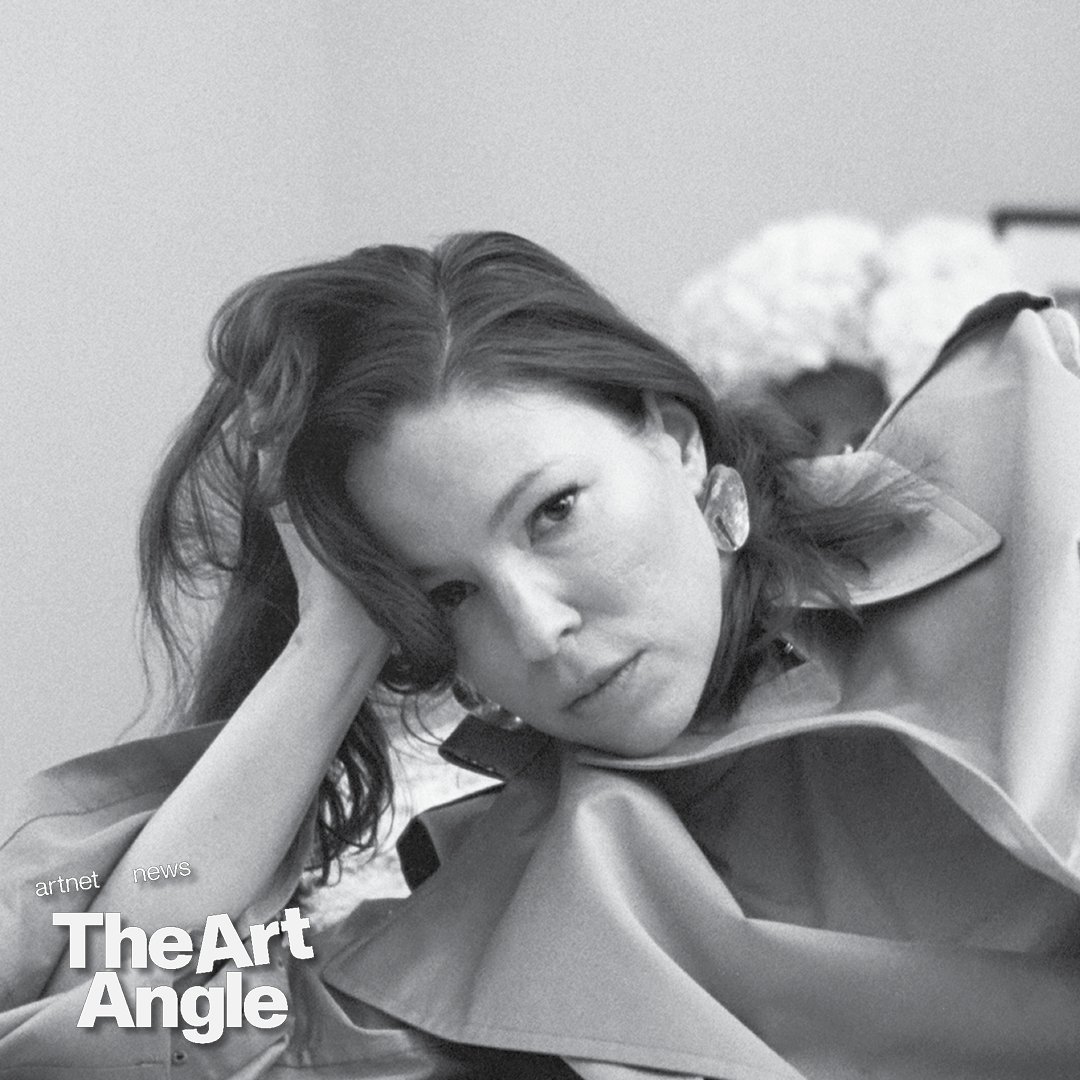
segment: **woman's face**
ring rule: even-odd
[[[579,398],[554,390],[455,392],[442,401],[398,414],[381,443],[354,452],[348,478],[350,493],[379,538],[414,573],[422,588],[446,614],[456,644],[459,673],[481,693],[546,734],[625,755],[642,755],[660,750],[687,727],[703,691],[720,634],[722,578],[728,563],[719,556],[696,502],[707,470],[697,424],[684,406],[650,400],[643,430]]]

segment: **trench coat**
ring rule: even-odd
[[[299,1076],[340,1077],[573,1076],[609,1080],[675,1075],[750,1080],[958,1080],[979,1077],[1039,1080],[1080,1076],[1080,393],[1075,326],[1043,301],[1012,293],[972,313],[916,387],[893,406],[858,453],[807,463],[808,481],[841,490],[872,471],[879,477],[916,475],[928,514],[849,582],[858,625],[810,596],[807,627],[794,642],[800,662],[753,688],[733,719],[696,725],[658,755],[627,760],[527,733],[469,729],[451,740],[451,751],[506,780],[501,789],[428,816],[417,845],[437,867],[406,901],[366,904],[316,941],[316,960],[291,962],[277,952],[267,970],[243,974],[286,987],[292,1008],[284,1029],[229,1031],[218,1045],[192,1048],[173,1032],[73,1028],[84,987],[43,999],[40,992],[66,945],[31,886],[43,867],[92,866],[103,874],[214,734],[210,728],[135,743],[57,767],[36,780],[2,835],[0,885],[12,898],[1,929],[10,953],[0,984],[0,1076]],[[269,917],[288,897],[305,850],[303,837],[251,914]]]

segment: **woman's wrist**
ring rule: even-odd
[[[314,613],[301,619],[289,640],[282,658],[293,665],[309,668],[315,685],[329,686],[341,682],[355,683],[360,700],[366,695],[389,655],[391,645],[389,637],[365,616],[347,626],[333,618],[325,618]]]
[[[302,615],[290,639],[290,645],[302,650],[326,654],[341,658],[355,658],[359,660],[370,657],[379,657],[380,667],[390,650],[390,640],[387,634],[359,610],[344,617],[338,612],[327,612],[317,609]]]

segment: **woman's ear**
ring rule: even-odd
[[[645,391],[643,395],[646,417],[646,433],[655,439],[665,457],[670,455],[673,464],[677,464],[693,496],[698,499],[703,491],[708,468],[704,444],[699,425],[694,414],[686,405],[674,398]]]

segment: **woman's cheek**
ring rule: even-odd
[[[462,610],[456,614],[453,631],[458,673],[483,693],[493,696],[496,688],[492,686],[492,676],[505,665],[502,659],[498,635],[494,633],[482,611],[475,610],[475,606],[473,611]],[[471,605],[465,604],[463,609]]]

